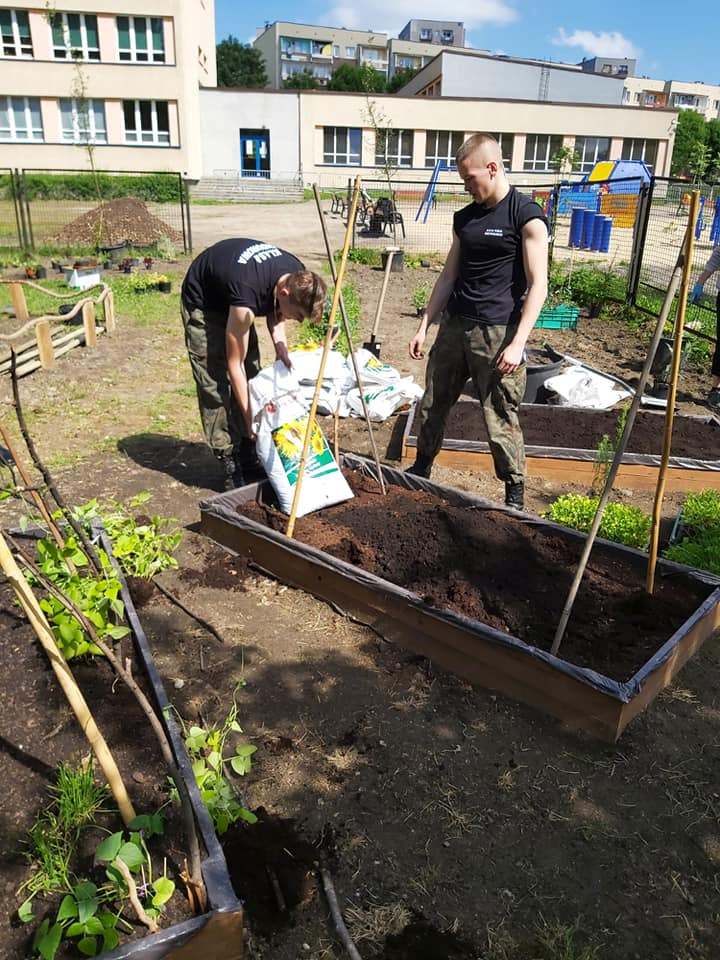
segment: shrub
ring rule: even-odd
[[[322,343],[327,331],[333,291],[331,287],[328,292],[328,299],[324,310],[322,322],[318,325],[312,324],[307,318],[300,326],[297,333],[296,343],[303,344],[314,342]],[[359,331],[361,312],[360,298],[353,283],[348,281],[343,284],[343,297],[351,335],[354,345]],[[348,343],[339,309],[336,323],[340,328],[340,333],[335,346],[343,355],[347,356],[350,347]]]
[[[24,185],[28,200],[57,200],[76,199],[98,202],[98,193],[103,201],[124,197],[136,197],[145,201],[163,203],[180,202],[180,180],[179,176],[159,173],[133,176],[129,175],[112,175],[104,173],[71,173],[57,174],[33,173],[24,175]],[[0,180],[0,192],[4,183]]]
[[[417,286],[413,292],[412,298],[413,304],[417,311],[424,310],[427,306],[429,301],[432,288],[429,283],[422,283]]]
[[[599,531],[600,537],[632,547],[644,548],[648,540],[651,523],[651,517],[636,507],[619,503],[609,503],[605,510]],[[545,516],[555,522],[583,532],[589,532],[598,506],[599,498],[573,494],[567,494],[558,498],[550,507]]]
[[[348,255],[348,261],[350,262],[362,264],[367,266],[376,267],[381,265],[381,253],[379,249],[363,247],[365,248],[356,247],[349,250]],[[342,255],[342,251],[337,251],[334,256],[336,264],[340,262]]]
[[[692,538],[685,538],[679,543],[668,547],[664,553],[665,558],[686,565],[699,568],[720,576],[720,527],[715,526]]]

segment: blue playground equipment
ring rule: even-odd
[[[415,217],[415,223],[423,215],[422,224],[426,223],[431,210],[434,206],[436,201],[435,196],[440,173],[447,171],[456,171],[456,166],[444,160],[436,161],[431,178],[427,186]]]
[[[651,172],[645,161],[616,160],[596,162],[594,169],[578,183],[562,185],[559,192],[558,215],[569,215],[573,209],[580,207],[596,212],[600,211],[600,200],[602,192],[613,194],[638,195],[642,185],[651,181],[652,177]]]
[[[715,203],[715,208],[713,221],[710,233],[710,242],[714,245],[720,244],[720,197],[718,197]]]

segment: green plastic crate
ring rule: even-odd
[[[576,329],[580,311],[579,306],[559,305],[558,306],[543,309],[540,313],[536,326],[540,328],[555,329]]]

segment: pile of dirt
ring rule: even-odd
[[[81,215],[67,225],[51,239],[59,244],[76,245],[116,244],[125,241],[138,246],[146,246],[164,238],[177,242],[182,242],[182,235],[160,218],[150,213],[145,203],[136,198],[128,197],[108,201]]]
[[[583,541],[522,520],[503,511],[455,506],[427,493],[390,486],[386,497],[381,496],[376,483],[358,474],[346,472],[355,499],[299,519],[295,533],[297,539],[418,594],[429,606],[449,609],[541,648],[549,649],[577,565]],[[711,592],[710,586],[683,578],[660,578],[654,595],[649,598],[644,589],[644,569],[630,554],[597,544],[581,586],[562,648],[563,658],[623,682],[633,675],[688,618]],[[254,502],[241,506],[240,513],[283,531],[286,517]]]
[[[619,411],[583,410],[550,405],[523,405],[520,411],[520,419],[526,445],[572,449],[595,450],[605,434],[613,441],[616,437],[620,415]],[[706,460],[720,460],[720,424],[716,420],[697,417],[677,416],[674,421],[672,449],[672,456]],[[485,423],[479,403],[463,401],[455,405],[448,418],[445,434],[446,439],[488,442],[488,437]],[[665,414],[640,411],[634,424],[627,450],[631,453],[660,455],[662,449]]]
[[[241,591],[245,590],[244,581],[251,573],[247,559],[243,557],[234,557],[219,549],[208,550],[203,560],[203,564],[201,570],[185,566],[178,575],[180,581],[190,588],[209,587],[220,589],[237,589]]]

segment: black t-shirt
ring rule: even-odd
[[[226,322],[229,306],[243,306],[251,309],[256,316],[267,316],[273,309],[273,293],[278,280],[285,274],[304,270],[302,262],[291,254],[271,244],[247,238],[238,238],[220,241],[202,252],[190,265],[182,286],[182,300],[189,309],[198,309],[220,313]]]
[[[527,286],[523,259],[522,238],[522,227],[532,219],[540,219],[547,225],[547,218],[539,205],[513,188],[497,205],[488,209],[474,202],[455,213],[453,221],[454,231],[460,242],[460,261],[459,274],[447,308],[450,313],[481,323],[493,325],[513,323],[519,318]]]

